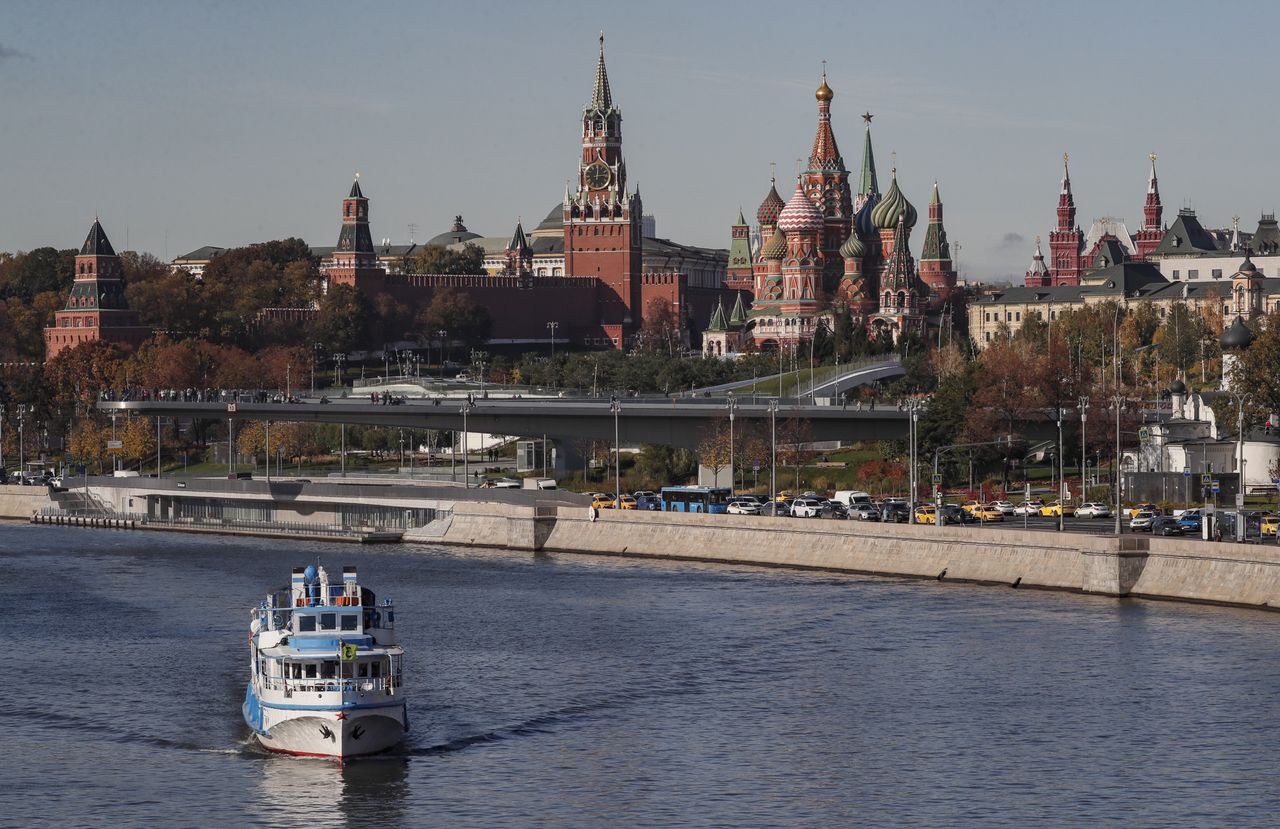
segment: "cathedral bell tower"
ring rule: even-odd
[[[638,192],[628,193],[626,189],[626,168],[622,153],[622,114],[612,99],[604,56],[604,38],[602,33],[591,101],[584,108],[582,118],[581,153],[576,192],[566,191],[564,207],[564,243],[566,275],[597,277],[602,287],[599,305],[600,323],[617,347],[623,347],[639,326],[642,310],[640,306],[642,257],[641,202]]]

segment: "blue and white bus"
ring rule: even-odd
[[[721,488],[690,486],[678,486],[661,488],[660,495],[663,511],[713,513],[726,513],[730,495],[729,488]]]

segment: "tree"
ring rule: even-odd
[[[44,366],[44,379],[54,396],[53,405],[59,412],[70,413],[78,407],[86,411],[94,406],[104,390],[124,387],[125,369],[124,352],[116,345],[100,340],[82,342],[73,348],[65,349]]]
[[[492,326],[492,319],[487,309],[475,301],[470,295],[451,288],[444,288],[435,292],[430,305],[420,312],[417,319],[417,326],[423,333],[424,337],[431,338],[439,330],[446,330],[450,339],[471,346],[483,344],[489,337]]]
[[[664,297],[657,297],[649,301],[645,308],[642,326],[639,335],[639,348],[647,351],[660,350],[671,354],[680,342],[682,328],[679,317],[669,300]]]
[[[451,274],[474,275],[485,273],[483,266],[484,254],[482,247],[468,242],[459,250],[437,245],[425,245],[403,261],[402,268],[405,272],[424,274]]]
[[[347,285],[332,285],[320,302],[316,320],[313,329],[314,337],[332,351],[343,353],[353,350],[365,342],[364,337],[372,315],[372,309],[368,298],[354,287]]]
[[[1253,343],[1241,353],[1228,380],[1232,388],[1246,390],[1249,396],[1249,403],[1246,409],[1247,423],[1259,423],[1272,413],[1280,412],[1280,314],[1274,313],[1266,317],[1266,323]],[[1231,412],[1230,417],[1220,418],[1220,422],[1235,423],[1235,405],[1230,399],[1223,397]]]
[[[720,470],[731,464],[730,445],[730,430],[727,422],[716,421],[705,429],[696,451],[699,462],[702,466],[711,468],[713,476],[718,482]]]
[[[77,250],[60,250],[50,247],[41,247],[28,252],[11,255],[5,254],[4,258],[0,258],[0,298],[15,298],[29,304],[38,293],[50,292],[56,295],[66,294],[74,279],[74,261]]]
[[[1171,307],[1156,337],[1160,355],[1163,360],[1171,365],[1180,373],[1184,372],[1194,361],[1200,350],[1200,343],[1203,335],[1200,328],[1200,320],[1195,316],[1184,302],[1176,302]]]
[[[124,457],[141,465],[154,456],[156,451],[156,426],[152,418],[146,417],[131,417],[123,424],[123,428],[117,432],[122,443]]]
[[[809,421],[793,415],[778,425],[778,454],[780,463],[785,466],[790,466],[794,467],[795,485],[796,490],[800,489],[800,468],[805,457],[804,444],[812,442],[812,430]]]

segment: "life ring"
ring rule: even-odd
[[[275,613],[272,618],[274,628],[278,629],[283,627],[283,618],[282,614]]]

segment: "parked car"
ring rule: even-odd
[[[972,512],[968,512],[962,509],[961,506],[954,504],[942,504],[943,524],[973,524],[979,522]]]
[[[636,497],[636,509],[644,511],[661,511],[662,507],[660,498],[647,496]]]
[[[853,519],[867,521],[880,521],[880,511],[874,506],[870,504],[856,504],[848,510],[848,518]]]
[[[1132,532],[1151,531],[1153,525],[1157,516],[1154,512],[1148,511],[1141,511],[1130,517],[1130,529]]]
[[[1164,536],[1179,535],[1184,535],[1179,520],[1169,516],[1155,516],[1151,523],[1149,530],[1150,532]]]
[[[909,512],[905,503],[894,501],[887,501],[880,511],[882,522],[895,523],[908,523],[909,517]]]
[[[937,524],[937,517],[935,507],[931,506],[918,506],[915,510],[915,523],[920,524]]]
[[[1178,523],[1182,530],[1183,534],[1197,534],[1201,533],[1203,521],[1203,516],[1201,510],[1197,509],[1189,509],[1183,511],[1178,517]]]
[[[985,505],[980,505],[969,512],[979,521],[984,523],[991,522],[1002,522],[1004,519],[1004,513],[989,504]]]
[[[1278,525],[1280,525],[1280,516],[1273,514],[1267,514],[1262,517],[1260,527],[1260,534],[1264,537],[1276,537],[1277,533]]]
[[[791,505],[791,513],[793,517],[806,518],[816,518],[821,517],[823,506],[822,501],[817,498],[807,497],[796,498]]]
[[[1040,509],[1039,514],[1046,517],[1060,517],[1058,516],[1070,517],[1075,515],[1074,507],[1068,504],[1063,504],[1059,501],[1054,503],[1042,506]]]
[[[965,502],[961,505],[961,509],[967,512],[971,513],[981,505],[977,500],[970,500]]]
[[[658,497],[656,492],[648,490],[641,490],[633,492],[633,497],[637,499],[637,500],[644,497],[654,498]]]
[[[601,493],[596,493],[593,497],[591,507],[598,509],[607,509],[615,507],[615,501],[613,496]]]
[[[625,510],[633,510],[637,509],[637,500],[634,496],[626,494],[622,494],[618,500],[618,508]]]
[[[1134,517],[1141,512],[1151,512],[1155,515],[1159,515],[1163,513],[1157,505],[1149,503],[1143,503],[1136,506],[1125,508],[1130,518]]]
[[[1015,505],[1011,502],[1007,500],[997,500],[991,502],[989,506],[998,510],[1004,515],[1013,515],[1015,512]]]
[[[1076,511],[1076,517],[1101,518],[1112,517],[1112,512],[1108,505],[1100,502],[1086,502],[1079,507]]]
[[[787,500],[775,500],[765,503],[761,508],[760,515],[769,516],[787,517],[791,516],[791,503]]]
[[[1040,510],[1044,505],[1044,501],[1035,500],[1022,503],[1016,506],[1014,510],[1014,515],[1021,516],[1035,516],[1040,514]]]
[[[741,515],[759,515],[761,511],[761,505],[752,501],[736,499],[730,501],[727,506],[726,511],[728,514]]]

